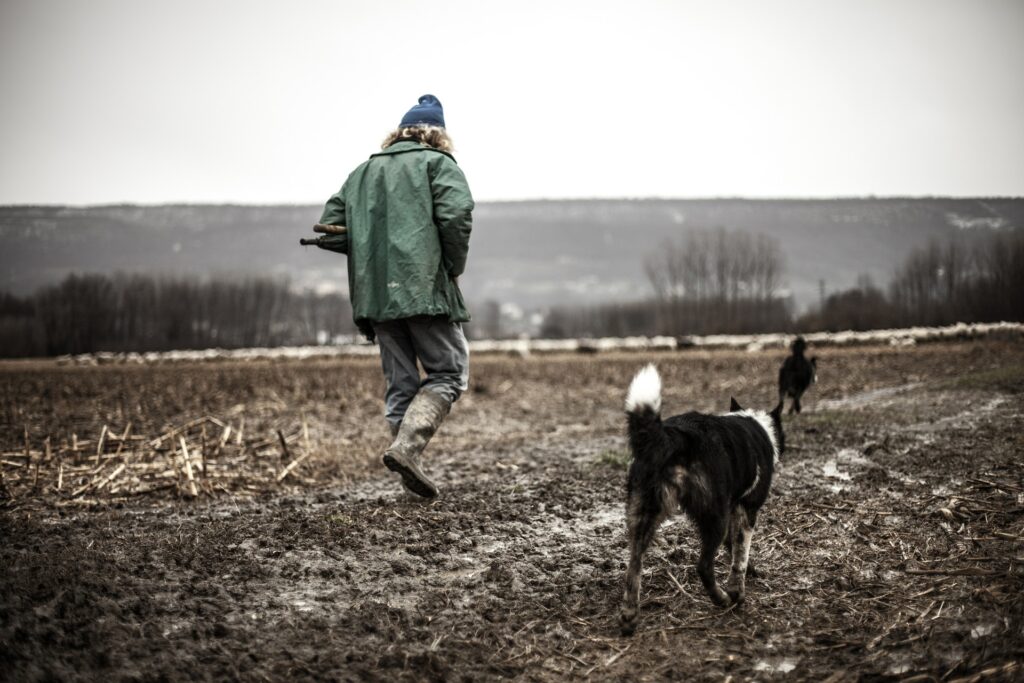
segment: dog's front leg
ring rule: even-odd
[[[653,538],[661,517],[660,512],[630,500],[627,510],[627,532],[630,550],[628,567],[625,577],[625,584],[622,609],[620,615],[620,626],[623,635],[633,635],[638,621],[639,607],[640,580],[642,569],[642,557]]]

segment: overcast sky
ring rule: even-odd
[[[1019,0],[681,1],[562,2],[412,1],[0,0],[0,203],[322,202],[369,155],[423,92],[440,98],[461,165],[478,200],[589,197],[805,197],[883,195],[1024,195],[1024,3]]]

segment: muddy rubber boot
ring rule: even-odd
[[[385,452],[382,458],[384,465],[390,470],[400,474],[405,487],[417,495],[431,499],[437,495],[438,489],[422,471],[419,461],[419,456],[449,412],[450,403],[435,392],[425,389],[418,392],[406,411],[394,442]]]

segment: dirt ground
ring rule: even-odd
[[[443,491],[433,503],[412,498],[377,461],[385,443],[379,367],[371,359],[146,366],[60,367],[50,363],[1,363],[3,479],[0,526],[0,680],[726,680],[1024,680],[1024,344],[1020,340],[819,350],[819,382],[807,394],[802,415],[786,417],[787,447],[753,540],[752,555],[759,569],[742,607],[721,610],[706,597],[694,570],[697,542],[685,518],[666,523],[645,561],[640,625],[632,638],[618,635],[617,618],[626,554],[623,499],[627,459],[622,402],[630,377],[644,362],[656,361],[665,381],[664,412],[724,411],[732,395],[747,407],[771,408],[781,351],[632,354],[473,358],[473,382],[428,450],[427,466]],[[172,441],[191,444],[197,496],[191,497],[181,454]],[[723,550],[717,572],[728,572]]]

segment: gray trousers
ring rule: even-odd
[[[469,371],[469,349],[461,324],[452,322],[442,316],[418,316],[398,320],[372,323],[379,346],[383,372],[387,383],[386,396],[386,419],[393,429],[400,424],[411,401],[421,389],[430,389],[453,404],[468,387]],[[422,379],[416,362],[421,364],[426,377]]]

